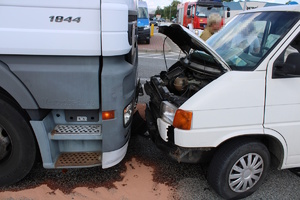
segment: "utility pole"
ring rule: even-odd
[[[245,12],[246,8],[246,0],[244,0],[244,9],[243,9]]]

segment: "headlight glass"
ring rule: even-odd
[[[187,111],[180,109],[179,108],[176,112],[173,122],[173,126],[176,128],[182,129],[185,130],[190,130],[191,128],[193,113],[191,111]]]
[[[160,115],[164,121],[168,123],[173,124],[173,120],[177,109],[177,107],[170,103],[166,101],[164,101],[161,103],[160,110]]]
[[[124,110],[124,125],[125,127],[128,126],[129,122],[130,123],[133,113],[133,103],[131,103],[125,107]]]
[[[144,29],[149,29],[150,27],[151,26],[148,25],[144,26]]]

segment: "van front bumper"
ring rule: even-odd
[[[151,109],[151,101],[149,106],[147,104],[146,113],[146,118],[148,131],[152,140],[158,148],[169,155],[170,157],[179,162],[190,163],[200,163],[198,162],[204,163],[209,161],[213,153],[214,148],[206,148],[208,147],[200,148],[202,147],[196,148],[189,148],[177,146],[174,142],[174,128],[171,124],[169,126],[164,123],[159,122],[160,120],[158,113],[155,109]]]

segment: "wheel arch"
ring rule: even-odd
[[[229,138],[218,145],[216,149],[220,148],[227,143],[232,141],[233,140],[247,140],[251,141],[256,140],[264,144],[270,152],[271,156],[272,165],[279,169],[281,169],[283,165],[286,155],[287,149],[285,141],[281,135],[276,132],[274,132],[278,134],[276,134],[269,132],[265,134],[250,134],[238,136],[233,137]]]
[[[21,108],[26,109],[38,109],[38,106],[35,100],[29,91],[21,81],[10,71],[9,67],[5,63],[0,60],[0,93],[11,99],[13,99]]]

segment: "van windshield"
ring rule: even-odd
[[[139,7],[138,10],[138,18],[141,19],[147,19],[148,17],[148,9],[145,7]]]
[[[265,57],[287,33],[300,18],[300,12],[273,12],[264,12],[248,13],[239,15],[232,20],[222,29],[207,40],[208,44],[225,60],[232,70],[239,70],[250,71],[255,69]]]

